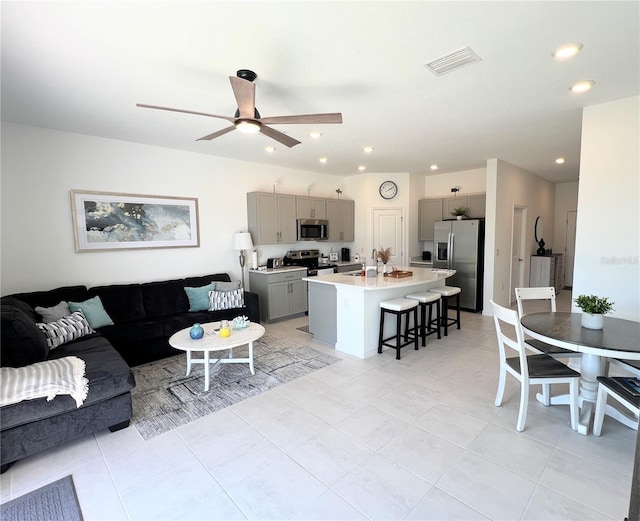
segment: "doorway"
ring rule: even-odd
[[[377,250],[381,247],[386,248],[392,247],[389,263],[394,266],[402,266],[409,265],[405,262],[404,251],[404,210],[401,208],[374,208],[372,212],[373,223],[372,230],[372,248]],[[376,259],[369,260],[369,256],[367,254],[367,264],[376,264]]]
[[[565,267],[564,282],[564,287],[568,288],[572,288],[573,274],[575,255],[576,224],[577,218],[577,211],[568,211],[566,220],[565,259],[564,263]]]
[[[522,207],[514,206],[512,222],[511,262],[509,302],[511,306],[516,302],[515,295],[515,287],[524,287],[525,263],[526,255],[525,251],[526,237],[526,208]]]

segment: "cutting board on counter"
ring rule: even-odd
[[[396,271],[389,272],[384,274],[384,276],[395,278],[401,278],[408,277],[412,276],[413,272],[411,271],[396,270]]]

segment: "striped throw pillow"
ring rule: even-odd
[[[45,334],[49,348],[53,349],[63,344],[84,336],[95,332],[90,326],[82,311],[79,310],[67,316],[53,322],[43,323],[37,323],[38,328]]]
[[[244,292],[243,288],[230,291],[209,291],[209,311],[214,311],[235,308],[239,308],[244,306]]]

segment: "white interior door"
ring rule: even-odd
[[[515,294],[515,288],[524,286],[524,278],[525,256],[524,251],[525,243],[524,239],[526,235],[524,229],[524,225],[526,221],[524,217],[525,209],[518,207],[514,207],[513,213],[512,228],[511,261],[510,289],[509,298],[510,305],[516,303]]]
[[[564,278],[564,286],[572,289],[573,271],[575,256],[576,223],[577,217],[577,211],[567,211],[566,232],[565,255],[564,264],[565,273]]]
[[[397,208],[389,208],[379,209],[373,209],[373,233],[371,250],[392,247],[392,254],[388,264],[392,266],[402,266],[407,265],[404,258],[403,229],[404,220],[403,213],[403,209]],[[371,252],[367,252],[367,264],[375,264],[375,259],[371,260]]]

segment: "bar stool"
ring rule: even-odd
[[[458,329],[460,329],[460,296],[461,290],[459,287],[449,286],[442,286],[440,287],[433,288],[428,291],[441,295],[442,300],[441,309],[441,317],[442,325],[444,328],[444,336],[448,336],[448,326],[456,324]],[[450,318],[448,313],[449,307],[449,298],[455,296],[456,298],[456,318]]]
[[[441,331],[440,324],[441,320],[440,309],[440,302],[441,298],[440,294],[427,291],[406,295],[405,298],[418,301],[420,308],[420,334],[422,341],[422,346],[426,346],[426,337],[437,332],[437,338],[441,340]],[[433,317],[433,307],[435,306],[436,318],[434,322]],[[426,312],[427,305],[429,309],[428,314],[428,320]]]
[[[418,350],[417,315],[418,301],[402,298],[397,298],[380,302],[381,313],[380,318],[379,334],[378,353],[382,353],[382,347],[385,346],[396,349],[396,360],[401,359],[400,352],[401,348],[413,343],[415,344],[415,350]],[[383,338],[384,324],[385,314],[389,313],[396,316],[396,334],[387,338]],[[413,333],[409,333],[409,328],[405,327],[404,343],[401,342],[402,334],[401,320],[404,315],[408,327],[410,319],[411,311],[413,311]],[[390,340],[395,340],[395,344],[389,343]]]

